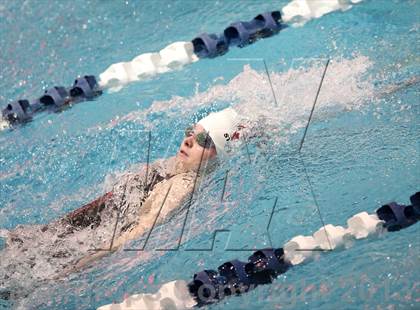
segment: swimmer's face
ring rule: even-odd
[[[215,147],[205,148],[199,145],[196,139],[195,135],[201,132],[205,131],[201,125],[197,124],[194,127],[194,133],[184,138],[181,144],[178,152],[176,157],[178,162],[182,163],[182,167],[183,166],[188,169],[198,169],[201,160],[202,161],[202,165],[207,161],[216,157],[217,153]]]

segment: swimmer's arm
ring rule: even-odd
[[[180,174],[175,176],[168,181],[156,184],[155,188],[150,194],[150,195],[142,205],[142,211],[139,219],[137,225],[120,236],[114,239],[111,247],[109,242],[103,244],[102,248],[109,248],[109,251],[99,251],[86,256],[77,262],[77,264],[64,274],[67,274],[81,269],[95,260],[107,255],[111,252],[114,252],[128,242],[137,238],[152,229],[154,224],[160,223],[165,219],[175,210],[182,205],[192,191],[192,187],[191,176],[184,174]]]
[[[117,193],[121,194],[124,190],[124,186],[126,185],[130,186],[131,183],[135,184],[134,179],[148,180],[145,184],[154,183],[152,170],[166,166],[175,158],[170,158],[168,159],[164,159],[158,160],[153,163],[148,165],[143,163],[134,165],[129,169],[133,172],[130,172],[115,177],[120,180],[119,185],[115,184],[114,185],[112,190],[111,190],[105,194],[65,215],[62,219],[63,220],[72,226],[82,228],[87,227],[92,224],[96,217],[96,215],[102,211],[106,202],[110,201]],[[148,190],[147,184],[144,190]],[[104,181],[108,183],[112,181]],[[113,181],[115,183],[118,181]]]
[[[168,181],[157,184],[155,188],[143,205],[141,214],[137,225],[114,241],[114,249],[118,248],[129,241],[137,238],[150,230],[153,226],[162,222],[174,211],[181,206],[189,196],[192,190],[191,176],[187,174],[180,174],[173,177]]]

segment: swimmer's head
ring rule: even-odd
[[[177,158],[178,162],[182,163],[182,166],[187,169],[196,169],[202,164],[207,162],[212,159],[216,158],[217,153],[215,145],[208,133],[205,131],[204,127],[199,124],[190,127],[185,130],[185,136],[182,142],[177,154]]]
[[[227,108],[222,111],[211,113],[207,116],[199,121],[198,124],[202,126],[208,133],[214,143],[216,150],[218,156],[226,155],[228,151],[230,145],[233,140],[239,138],[239,131],[238,131],[241,126],[239,124],[239,118],[237,112],[232,108]]]
[[[235,139],[237,135],[238,125],[238,116],[235,110],[231,108],[228,108],[219,112],[211,113],[196,124],[186,130],[185,137],[180,147],[177,157],[178,162],[182,162],[183,167],[190,169],[196,169],[204,163],[221,156],[226,155],[226,151],[228,142]]]

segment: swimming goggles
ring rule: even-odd
[[[198,144],[199,145],[204,148],[210,148],[215,147],[215,145],[208,133],[209,132],[203,131],[198,133],[194,133],[194,127],[192,126],[190,126],[185,129],[185,137],[195,136],[194,137],[195,139]]]

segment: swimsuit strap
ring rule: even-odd
[[[113,195],[113,192],[109,192],[95,200],[73,211],[66,215],[64,219],[67,223],[73,226],[83,228],[87,227],[94,223],[94,224],[99,225],[100,219],[99,214],[105,207],[106,202],[110,201]]]

